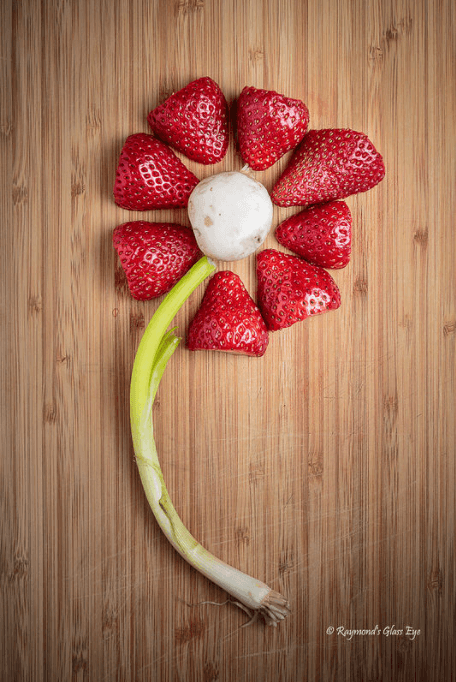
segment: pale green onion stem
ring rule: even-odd
[[[132,435],[137,465],[146,496],[156,519],[169,541],[185,560],[213,582],[226,591],[253,614],[260,613],[268,625],[275,625],[289,613],[289,606],[286,599],[263,583],[230,566],[207,551],[189,532],[179,517],[172,503],[165,484],[157,453],[153,435],[152,406],[158,387],[167,363],[180,341],[173,330],[166,331],[178,310],[200,283],[215,270],[214,264],[204,255],[181,279],[167,295],[153,316],[140,342],[133,366],[130,391],[130,411]]]

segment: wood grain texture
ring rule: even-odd
[[[1,4],[1,325],[2,350],[0,358],[2,456],[0,461],[1,603],[0,675],[2,682],[107,680],[172,682],[345,680],[353,682],[441,682],[455,679],[455,345],[456,341],[455,242],[456,9],[452,0],[269,0],[42,0],[4,0]],[[246,83],[303,99],[309,107],[312,127],[349,127],[366,132],[384,156],[388,176],[375,190],[347,199],[354,217],[354,248],[350,266],[334,275],[344,299],[340,309],[274,334],[262,360],[178,349],[164,377],[154,409],[157,442],[169,491],[186,525],[209,550],[288,595],[293,614],[275,630],[256,623],[241,629],[246,617],[235,605],[214,606],[227,597],[184,563],[163,538],[147,506],[133,459],[128,416],[128,385],[135,350],[157,302],[137,303],[128,296],[110,240],[115,225],[141,216],[114,206],[112,188],[118,154],[127,134],[148,130],[146,113],[173,91],[204,74],[216,79],[231,103]],[[185,161],[200,178],[215,171],[242,167],[233,143],[224,161],[210,169]],[[254,259],[225,265],[238,273],[255,296]],[[197,290],[176,319],[183,335],[205,288]],[[152,211],[147,218],[187,222],[186,211]],[[289,158],[258,176],[269,189]],[[328,627],[375,630],[380,634],[327,635]],[[275,208],[274,225],[295,210]],[[421,632],[414,637],[399,632],[408,626]],[[272,233],[265,246],[279,247]]]

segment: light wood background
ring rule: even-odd
[[[455,3],[420,0],[79,0],[5,0],[1,4],[1,341],[1,630],[1,682],[81,681],[288,682],[315,680],[444,682],[455,679],[455,346],[456,341],[455,122]],[[129,298],[110,239],[114,226],[131,219],[188,221],[185,210],[133,214],[116,207],[111,195],[118,154],[127,134],[148,130],[146,114],[166,96],[203,74],[215,78],[231,103],[245,84],[269,88],[306,101],[313,127],[349,127],[366,132],[384,157],[388,174],[383,183],[368,193],[347,199],[354,217],[354,253],[347,269],[333,273],[344,299],[339,310],[274,334],[264,359],[190,352],[181,344],[165,375],[154,410],[157,442],[168,487],[183,520],[206,548],[289,596],[293,614],[275,630],[257,622],[241,629],[247,618],[236,606],[203,603],[224,601],[227,596],[186,565],[164,539],[145,501],[133,457],[128,418],[129,380],[135,349],[158,302],[138,303]],[[201,178],[212,172],[242,167],[233,143],[225,160],[211,169],[185,162]],[[255,297],[254,258],[221,266],[237,272]],[[204,292],[201,287],[177,317],[182,335]],[[270,189],[289,156],[257,177]],[[330,628],[376,629],[378,634],[326,634]],[[297,209],[275,209],[274,225]],[[279,248],[272,233],[265,245]],[[420,633],[407,636],[406,625]]]

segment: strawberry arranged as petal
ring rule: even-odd
[[[216,350],[243,354],[259,357],[265,353],[269,340],[267,328],[258,308],[248,293],[238,275],[229,271],[220,271],[213,276],[208,285],[201,305],[189,327],[187,345],[190,350]]]
[[[309,113],[305,104],[300,100],[288,98],[274,91],[259,89],[252,87],[245,87],[239,97],[237,107],[237,120],[238,138],[242,160],[254,170],[264,170],[270,167],[287,152],[295,147],[305,135],[309,120]]]
[[[151,209],[161,209],[187,206],[189,196],[199,181],[195,174],[191,173],[166,144],[150,135],[143,133],[129,135],[122,149],[116,173],[114,196],[116,204],[123,208],[140,211]]]
[[[309,131],[297,149],[289,165],[275,185],[271,194],[273,202],[280,206],[305,206],[344,198],[356,193],[368,191],[384,178],[385,170],[383,159],[366,135],[349,129],[323,129]]]
[[[131,294],[136,300],[148,300],[159,296],[169,291],[172,287],[190,268],[202,255],[196,243],[193,233],[189,228],[171,223],[152,223],[144,221],[135,221],[120,225],[113,231],[113,244],[119,256],[121,264],[125,272]]]
[[[193,81],[177,92],[172,95],[148,114],[148,121],[155,135],[191,159],[205,165],[217,163],[225,156],[228,146],[229,139],[228,120],[228,106],[225,98],[219,86],[210,77],[204,77]]]
[[[279,243],[286,247],[310,263],[322,267],[337,269],[344,268],[350,260],[351,248],[352,219],[349,207],[344,201],[335,201],[311,207],[288,218],[279,225],[276,230],[276,237]]]
[[[338,308],[341,302],[339,289],[330,275],[322,268],[310,264],[296,256],[281,253],[273,249],[267,249],[257,255],[258,300],[260,310],[269,330],[273,331],[285,328],[310,316],[319,314]]]

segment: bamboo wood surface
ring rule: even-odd
[[[2,392],[0,673],[2,682],[31,681],[300,682],[306,680],[373,682],[443,682],[455,679],[455,359],[456,325],[455,274],[455,7],[451,0],[268,0],[42,0],[5,0],[1,4],[2,50],[1,67],[1,336],[0,373]],[[111,241],[113,227],[132,218],[188,222],[185,210],[132,213],[116,207],[111,196],[117,158],[126,135],[148,129],[146,114],[173,91],[202,75],[212,76],[232,103],[245,84],[275,90],[307,102],[313,128],[347,127],[367,133],[384,157],[388,175],[376,189],[348,199],[354,222],[353,255],[348,268],[333,273],[342,293],[342,308],[274,334],[262,360],[219,353],[190,353],[182,343],[165,373],[154,409],[157,444],[171,497],[188,528],[211,552],[285,593],[293,613],[274,630],[257,621],[242,629],[247,616],[233,604],[215,605],[227,596],[184,563],[162,535],[146,503],[133,457],[128,418],[129,377],[137,344],[158,302],[139,303],[129,297]],[[184,161],[200,177],[243,165],[232,141],[227,157],[213,168]],[[237,271],[254,297],[256,288],[254,258],[219,266]],[[205,286],[196,291],[176,319],[182,336],[201,299]],[[289,154],[268,171],[255,174],[269,189],[289,159]],[[274,226],[298,209],[275,209]],[[272,232],[264,246],[279,248]]]

